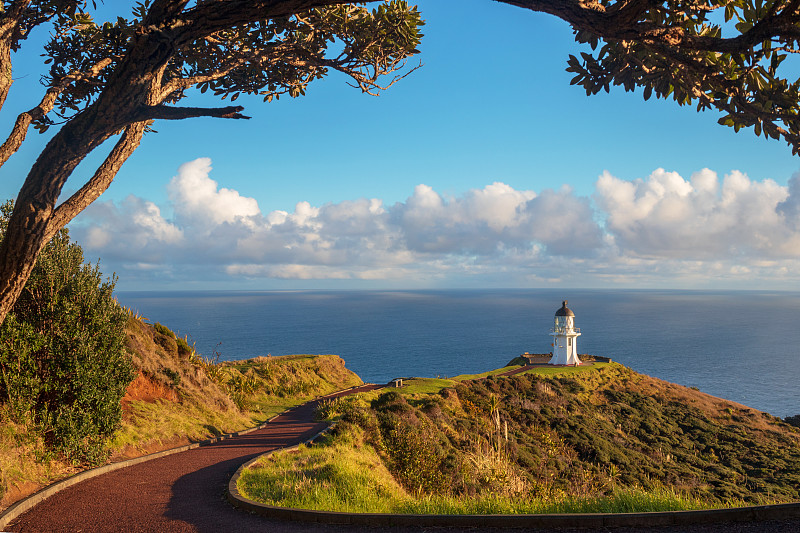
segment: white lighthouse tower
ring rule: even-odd
[[[551,329],[550,334],[553,339],[553,355],[549,363],[555,365],[579,365],[580,361],[577,354],[577,337],[581,335],[580,329],[574,327],[574,313],[567,306],[567,300],[562,302],[562,307],[555,312],[555,326]]]

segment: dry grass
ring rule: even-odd
[[[344,362],[338,356],[311,356],[261,357],[250,360],[215,364],[179,347],[179,343],[163,325],[156,328],[129,315],[126,331],[127,339],[126,348],[138,372],[122,399],[123,423],[109,443],[113,460],[123,460],[254,426],[291,407],[323,394],[361,384],[361,380],[344,366]],[[12,422],[0,404],[0,511],[15,501],[76,471],[49,455],[41,439],[30,424]]]
[[[369,485],[347,472],[367,469],[357,462],[332,466],[318,459],[326,454],[346,458],[370,448],[408,493],[371,504],[369,497],[357,497],[359,512],[435,513],[440,514],[608,512],[636,512],[759,505],[797,501],[800,431],[769,415],[687,388],[646,376],[612,362],[593,367],[546,369],[558,374],[464,381],[437,394],[450,380],[406,380],[406,388],[381,391],[377,403],[374,392],[349,401],[340,400],[323,403],[320,414],[327,418],[342,417],[338,434],[325,445],[332,451],[303,450],[249,474],[255,497],[273,504],[336,511],[350,510],[350,495],[369,494]],[[353,423],[370,436],[359,439],[347,434]]]
[[[615,490],[611,495],[599,497],[569,497],[549,498],[522,496],[522,481],[517,480],[519,490],[506,493],[472,496],[414,495],[408,492],[394,479],[373,447],[366,442],[363,431],[352,425],[334,437],[310,447],[301,446],[298,450],[276,453],[262,459],[243,472],[236,486],[245,497],[270,505],[337,512],[421,514],[525,514],[645,512],[711,508],[708,504],[669,489],[644,490],[638,489]],[[498,462],[485,459],[485,455],[476,454],[476,459],[489,475],[497,475]]]
[[[13,421],[8,415],[6,407],[0,404],[0,512],[19,499],[28,495],[53,479],[68,476],[75,472],[75,468],[54,459],[48,455],[40,435],[30,430],[31,426]]]
[[[248,498],[269,504],[308,509],[323,509],[347,512],[392,512],[396,502],[408,500],[408,495],[390,474],[373,448],[364,442],[364,433],[357,428],[351,427],[349,431],[326,445],[302,446],[297,451],[279,452],[260,460],[250,469],[244,471],[238,482],[239,491]]]

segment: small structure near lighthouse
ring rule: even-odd
[[[581,335],[580,329],[574,327],[574,320],[575,316],[572,310],[567,307],[567,300],[562,302],[562,307],[556,311],[554,327],[550,330],[550,334],[553,339],[553,355],[548,364],[559,365],[580,365],[580,360],[577,354],[577,337]]]

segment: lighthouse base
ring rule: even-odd
[[[575,352],[569,353],[565,350],[555,350],[552,357],[548,363],[552,365],[571,366],[576,366],[582,364],[579,358]]]

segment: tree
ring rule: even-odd
[[[114,279],[104,281],[98,265],[84,264],[81,247],[70,241],[67,229],[61,229],[42,249],[32,273],[7,320],[0,327],[0,401],[7,403],[15,416],[24,420],[31,419],[43,436],[48,447],[74,462],[96,463],[107,455],[105,442],[117,428],[122,416],[120,401],[134,376],[133,369],[125,349],[125,325],[129,316],[113,299]],[[0,237],[11,212],[11,203],[0,206]]]
[[[416,9],[396,0],[370,10],[343,0],[148,0],[138,3],[132,17],[97,26],[84,11],[85,1],[4,0],[0,22],[0,74],[0,106],[8,89],[11,55],[33,26],[52,23],[55,35],[44,51],[51,63],[45,95],[37,106],[17,119],[16,127],[0,150],[0,165],[18,149],[31,125],[42,131],[54,125],[54,115],[63,122],[31,169],[21,189],[0,252],[0,322],[4,319],[23,287],[43,244],[109,186],[119,168],[136,148],[154,120],[200,117],[243,119],[242,107],[196,108],[175,106],[193,87],[234,101],[242,93],[262,95],[267,102],[282,95],[300,96],[308,84],[333,69],[345,73],[363,92],[378,92],[412,71],[404,63],[417,52],[422,21]],[[593,50],[569,58],[567,70],[576,74],[572,82],[583,86],[590,95],[619,84],[627,91],[642,88],[644,97],[673,98],[679,105],[696,104],[698,109],[714,108],[722,113],[719,123],[736,128],[751,127],[757,135],[784,139],[796,154],[800,149],[800,82],[784,76],[783,60],[800,50],[800,0],[498,0],[511,5],[560,17],[572,26],[577,40]],[[57,206],[63,184],[87,154],[119,134],[113,149],[89,181],[74,195]]]
[[[47,79],[49,90],[38,107],[18,119],[24,131],[31,123],[43,131],[54,123],[46,114],[53,109],[65,121],[34,163],[19,193],[0,253],[0,320],[8,313],[29,275],[41,246],[71,219],[104,192],[155,119],[181,119],[195,117],[244,118],[241,107],[199,108],[174,106],[192,86],[235,100],[240,93],[262,94],[266,102],[283,94],[301,96],[308,84],[333,69],[349,75],[354,84],[366,92],[379,91],[397,80],[407,58],[416,53],[422,21],[416,9],[396,0],[370,10],[337,2],[314,0],[276,1],[206,0],[187,8],[188,0],[145,0],[136,6],[131,20],[122,19],[99,26],[78,11],[70,28],[59,31],[45,49],[52,64]],[[94,175],[78,192],[55,208],[62,187],[74,169],[91,152],[120,131],[121,136]],[[328,50],[335,38],[341,45],[335,53]],[[8,10],[18,4],[34,5],[30,1],[14,0]],[[394,75],[385,86],[380,84],[383,78]]]

